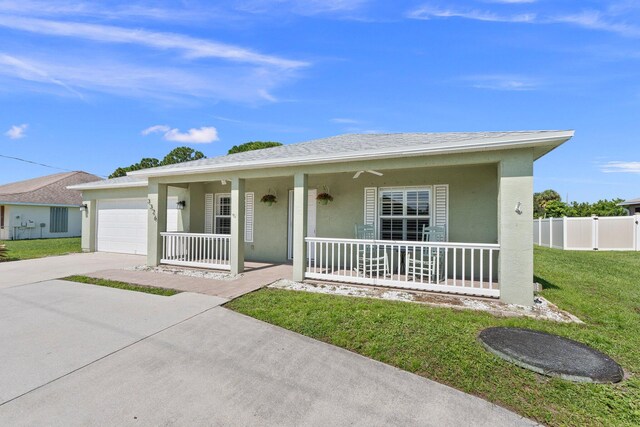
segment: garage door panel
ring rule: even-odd
[[[97,209],[97,251],[147,255],[147,230],[148,210],[147,199],[143,198],[133,199],[108,199],[99,201]],[[178,231],[180,212],[175,208],[178,200],[176,197],[169,197],[167,203],[168,207],[167,216],[167,231]]]
[[[98,201],[97,220],[97,251],[139,254],[147,254],[147,204],[144,198],[136,199],[122,199],[102,200]]]

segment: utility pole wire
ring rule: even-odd
[[[67,169],[49,165],[33,161],[20,158],[0,154],[0,157],[32,164],[49,168],[59,170],[70,172],[76,172],[73,170]],[[96,175],[102,178],[107,178],[101,175]]]

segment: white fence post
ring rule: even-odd
[[[634,221],[636,225],[636,251],[640,251],[640,214],[635,214],[633,217]]]
[[[553,217],[550,217],[549,220],[549,247],[552,248],[553,248]]]
[[[563,250],[566,250],[567,248],[567,234],[568,236],[567,227],[567,217],[565,216],[563,216],[563,224],[562,222],[563,230]]]
[[[598,250],[598,218],[596,215],[592,215],[592,246],[593,250]]]
[[[542,218],[538,218],[538,244],[541,245],[542,245]]]

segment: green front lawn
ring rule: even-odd
[[[640,425],[640,253],[624,252],[574,252],[535,248],[535,279],[545,285],[543,296],[582,319],[586,325],[565,324],[521,318],[499,318],[483,313],[429,307],[411,303],[333,296],[281,290],[265,289],[246,295],[227,304],[228,308],[320,340],[336,345],[484,398],[548,425]],[[629,379],[614,385],[578,384],[539,375],[512,365],[485,351],[476,338],[480,330],[491,326],[513,326],[538,329],[571,338],[588,344],[610,355],[622,365]]]
[[[81,246],[80,237],[62,238],[4,241],[0,241],[0,245],[6,245],[7,253],[7,258],[0,258],[0,262],[5,261],[13,261],[37,258],[81,252]]]

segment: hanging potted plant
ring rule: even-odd
[[[318,194],[316,198],[316,199],[319,203],[323,205],[327,205],[328,203],[333,201],[334,199],[332,195],[328,193],[328,191],[326,187],[324,187],[324,191],[323,192]]]
[[[272,194],[270,189],[269,188],[269,193],[262,196],[261,201],[261,202],[266,204],[270,207],[273,203],[277,203],[277,199],[276,195]]]

